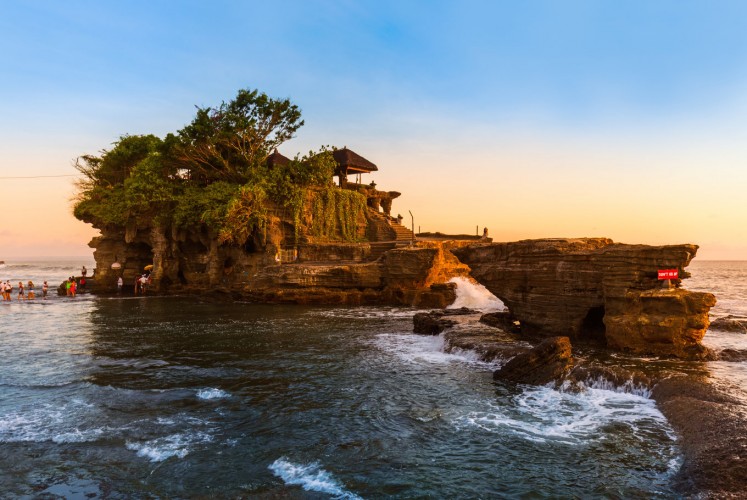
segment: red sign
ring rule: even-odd
[[[677,279],[678,277],[678,269],[665,269],[663,270],[658,270],[658,279],[661,280]]]

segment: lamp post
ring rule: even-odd
[[[412,235],[411,246],[414,245],[415,238],[414,227],[414,217],[411,211],[409,209],[408,211],[411,216],[411,229]]]

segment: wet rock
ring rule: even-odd
[[[705,378],[689,376],[678,376],[661,381],[653,390],[652,396],[661,411],[680,436],[680,445],[684,455],[684,463],[674,479],[675,486],[683,495],[701,498],[744,498],[747,481],[747,435],[744,431],[747,426],[747,410],[743,400],[715,387]]]
[[[678,288],[682,279],[690,276],[684,271],[699,248],[692,244],[657,246],[619,244],[605,238],[527,240],[507,243],[477,244],[451,250],[457,257],[471,268],[471,275],[501,300],[519,321],[524,335],[568,335],[572,338],[596,340],[614,349],[640,354],[693,358],[691,347],[699,344],[709,325],[708,312],[717,300],[711,293],[693,292]],[[658,279],[657,269],[679,269],[680,279],[673,280],[675,288],[664,287]]]
[[[448,317],[472,314],[476,312],[465,307],[457,309],[432,311],[425,313],[418,313],[413,316],[414,329],[414,333],[429,335],[438,335],[446,329],[452,327],[458,323]]]
[[[725,317],[713,320],[710,324],[710,329],[714,330],[747,334],[747,319],[737,317],[732,315],[729,315]]]
[[[515,319],[509,311],[500,311],[502,312],[487,313],[482,315],[479,321],[487,325],[498,328],[506,332],[516,333],[520,333],[521,329],[520,326],[520,322]]]
[[[572,383],[576,385],[582,384],[587,386],[602,385],[609,385],[617,389],[626,389],[630,392],[649,390],[654,386],[655,382],[650,376],[640,371],[627,369],[615,366],[585,365],[581,365],[573,368],[567,379]]]
[[[570,338],[566,337],[552,337],[544,340],[538,345],[527,352],[516,356],[507,363],[500,370],[495,371],[493,376],[495,380],[536,385],[542,385],[561,380],[564,376],[573,367]]]
[[[747,361],[747,350],[729,349],[724,349],[718,353],[718,360],[722,361],[733,362],[740,362]]]
[[[489,362],[499,359],[505,361],[532,349],[523,342],[517,343],[515,335],[498,330],[483,328],[470,328],[468,329],[454,329],[444,332],[444,352],[450,353],[467,352],[474,353],[479,360]]]

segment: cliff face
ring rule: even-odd
[[[470,246],[452,251],[460,260],[470,266],[472,276],[503,301],[515,318],[520,321],[524,332],[549,336],[562,335],[600,340],[610,347],[642,354],[668,355],[686,358],[699,357],[704,351],[700,343],[709,325],[708,311],[717,302],[713,294],[688,291],[680,288],[663,289],[657,273],[659,269],[678,269],[680,278],[673,281],[676,287],[689,275],[684,269],[695,255],[698,247],[694,245],[653,246],[617,244],[607,238],[587,238],[583,239],[546,239]]]
[[[126,287],[130,288],[146,265],[153,264],[152,291],[158,293],[200,293],[220,291],[237,298],[260,301],[311,304],[387,304],[426,307],[445,307],[455,300],[455,287],[445,282],[455,276],[466,276],[470,269],[458,261],[448,250],[446,244],[431,244],[410,248],[391,248],[378,258],[368,243],[304,244],[286,250],[281,244],[286,237],[283,219],[273,219],[261,241],[251,241],[242,247],[219,244],[217,238],[207,232],[174,232],[157,226],[130,230],[106,229],[89,244],[95,248],[94,256],[97,264],[96,292],[110,292],[116,289],[117,278],[122,275]],[[114,263],[121,265],[120,269],[111,269]]]

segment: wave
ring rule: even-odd
[[[306,491],[311,491],[329,494],[338,499],[360,499],[361,497],[347,490],[328,472],[322,469],[318,463],[302,464],[295,464],[289,461],[285,457],[281,457],[273,462],[268,468],[278,477],[282,479],[287,485],[301,486]]]
[[[445,342],[443,333],[437,336],[409,334],[384,333],[376,335],[372,342],[375,347],[392,355],[409,364],[439,364],[462,363],[479,366],[481,368],[496,368],[496,363],[481,361],[478,353],[473,351],[465,351],[457,349],[453,349],[448,353],[444,351]]]
[[[197,392],[197,398],[205,400],[222,399],[227,398],[231,396],[228,392],[215,388],[210,388],[206,389],[202,389]]]
[[[541,443],[554,442],[581,446],[590,441],[601,439],[606,435],[605,428],[612,425],[624,425],[632,429],[632,434],[644,440],[652,434],[662,435],[674,444],[675,438],[664,417],[651,400],[635,394],[590,388],[581,393],[560,392],[548,387],[527,387],[521,394],[513,397],[510,405],[489,404],[486,410],[472,411],[465,415],[455,418],[453,422],[458,428],[474,428],[493,433],[510,433],[530,441]]]
[[[207,433],[198,431],[191,433],[179,433],[143,442],[137,442],[127,441],[125,446],[128,449],[136,452],[138,456],[147,458],[152,462],[160,462],[172,457],[183,458],[189,454],[196,445],[208,443],[213,441],[213,436]]]
[[[466,278],[456,277],[448,281],[457,285],[455,302],[447,308],[452,309],[456,309],[464,307],[477,310],[483,312],[493,312],[505,310],[505,305],[485,287]]]

